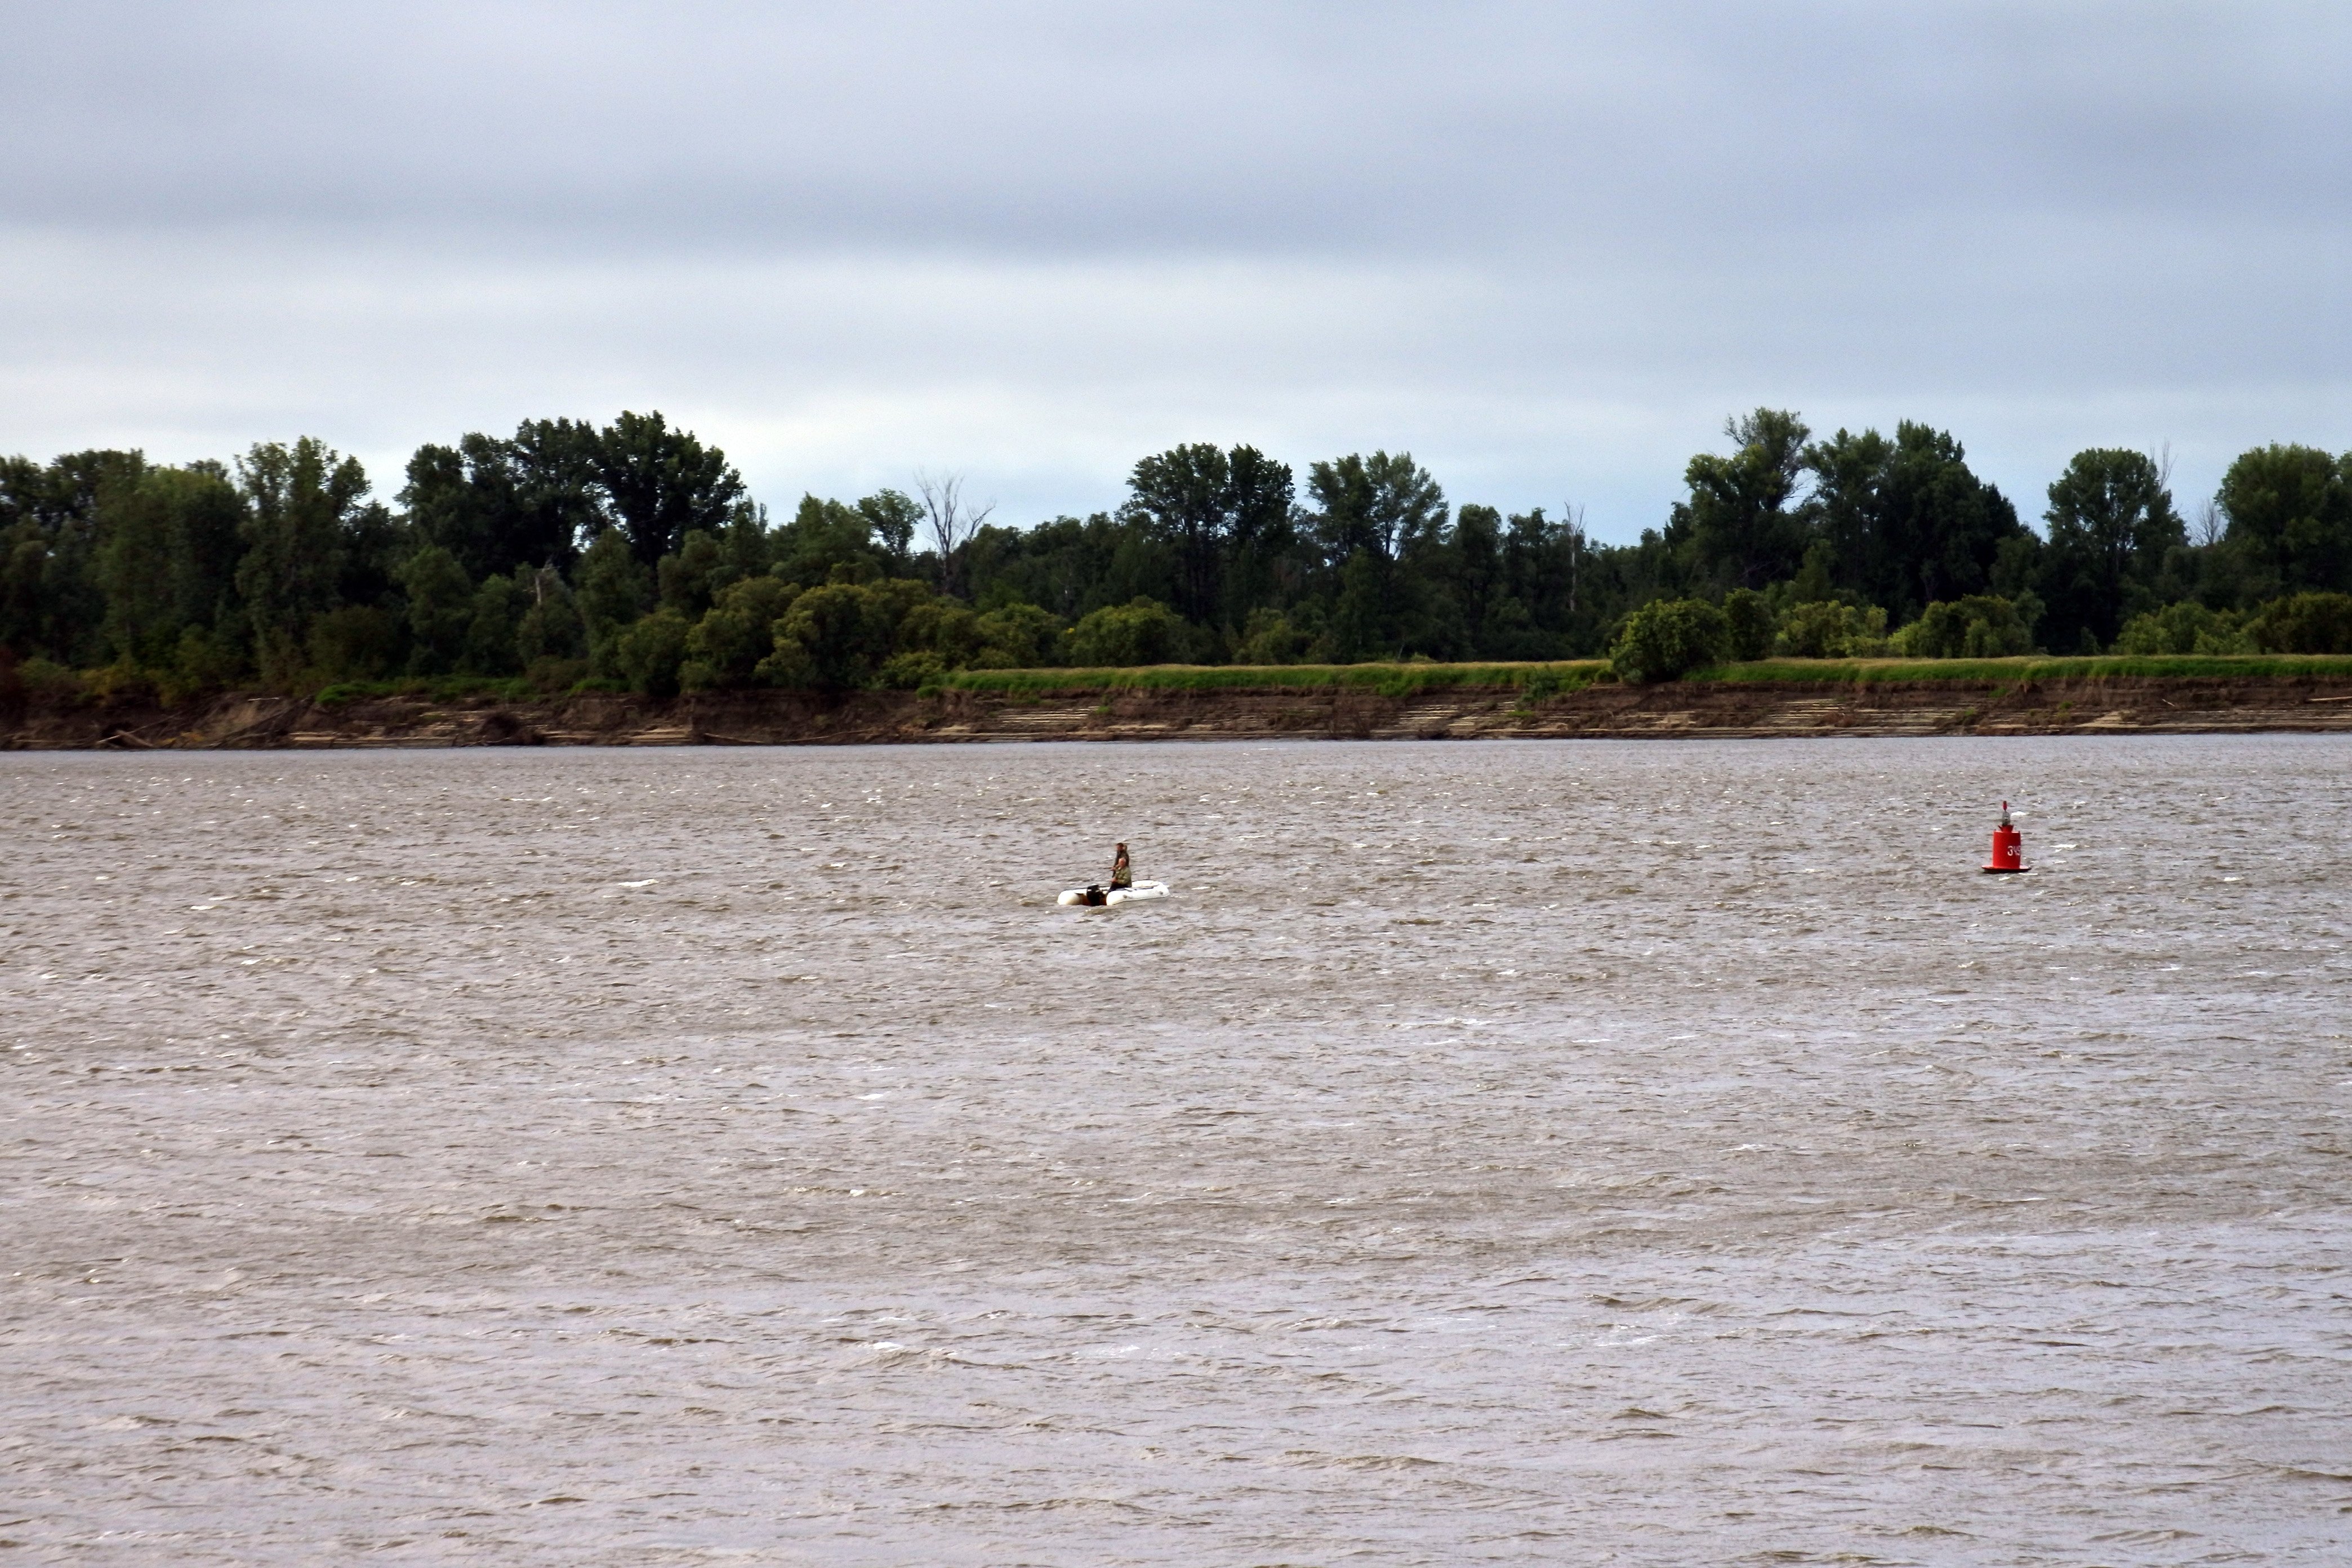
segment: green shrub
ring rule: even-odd
[[[2133,617],[2120,631],[2113,650],[2119,655],[2238,654],[2255,651],[2240,616],[2230,611],[2216,612],[2192,602],[2183,602]]]
[[[182,631],[170,666],[159,678],[159,691],[164,702],[176,705],[227,688],[242,671],[242,660],[231,637],[192,625]]]
[[[1282,612],[1263,606],[1250,612],[1232,658],[1235,664],[1261,666],[1281,666],[1297,664],[1303,659],[1312,639],[1309,634],[1295,626]]]
[[[2352,653],[2352,595],[2334,593],[2305,593],[2280,599],[2263,606],[2245,628],[2258,650],[2275,653],[2327,654]]]
[[[1102,607],[1081,618],[1069,636],[1072,662],[1090,667],[1129,667],[1162,664],[1177,661],[1190,639],[1186,623],[1163,604],[1140,595],[1125,605]]]
[[[905,690],[929,688],[936,689],[948,667],[938,654],[928,650],[917,650],[897,654],[883,664],[877,677],[877,684],[887,689]]]
[[[801,591],[796,585],[771,574],[739,580],[719,592],[711,608],[696,623],[687,640],[687,660],[681,669],[681,684],[688,689],[740,687],[755,683],[761,664],[774,651],[777,626]]]
[[[1906,657],[1934,658],[1977,658],[2010,657],[2032,652],[2032,629],[2013,601],[1994,595],[1969,595],[1956,601],[1930,602],[1917,621],[1898,630],[1892,640],[1895,651]]]
[[[1885,612],[1876,605],[1864,607],[1832,600],[1801,602],[1788,606],[1779,617],[1775,649],[1781,658],[1837,658],[1876,656],[1886,651]]]
[[[781,686],[814,686],[834,691],[864,687],[891,654],[900,603],[883,584],[833,583],[802,592],[776,627],[772,654],[758,667],[761,679]]]
[[[1035,668],[1054,663],[1060,647],[1060,625],[1056,618],[1036,605],[1016,602],[985,612],[976,619],[982,645],[967,663],[981,668]]]
[[[680,677],[691,626],[684,616],[666,606],[635,621],[619,634],[614,649],[615,664],[631,689],[652,697],[666,699],[679,693]]]
[[[72,670],[44,658],[35,657],[23,660],[16,668],[16,683],[26,696],[35,700],[48,702],[67,701],[83,697],[86,690],[84,681]]]
[[[311,621],[306,641],[310,668],[322,682],[382,679],[393,672],[402,657],[401,625],[389,611],[374,605],[348,605],[319,615]]]
[[[1627,618],[1612,650],[1612,665],[1623,679],[1643,683],[1675,679],[1696,668],[1721,661],[1728,648],[1729,629],[1723,611],[1701,600],[1655,600],[1636,609]]]

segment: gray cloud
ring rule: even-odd
[[[15,324],[0,350],[0,448],[42,450],[110,441],[183,458],[306,430],[360,452],[385,482],[414,443],[541,414],[657,405],[722,440],[770,499],[901,479],[915,465],[963,468],[1022,517],[1107,504],[1136,454],[1181,439],[1257,440],[1297,462],[1354,447],[1411,447],[1463,499],[1551,505],[1570,493],[1616,538],[1654,521],[1727,411],[1765,401],[1801,407],[1822,427],[1922,417],[1952,427],[2025,509],[2075,447],[2172,441],[2192,492],[2245,444],[2274,438],[2352,446],[2343,300],[2352,15],[2321,5],[84,5],[18,10],[0,58],[0,280]]]

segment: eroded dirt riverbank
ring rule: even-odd
[[[1139,689],[1050,694],[860,692],[835,699],[779,691],[697,694],[666,700],[602,693],[520,702],[487,697],[436,702],[417,695],[367,699],[329,707],[292,697],[236,696],[175,709],[135,705],[32,708],[0,721],[0,745],[10,749],[298,748],[495,745],[813,744],[1109,740],[1752,737],[2352,731],[2352,678],[2121,678],[2024,683],[1595,686],[1528,702],[1514,689],[1462,686],[1393,697],[1361,689]]]

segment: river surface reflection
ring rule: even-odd
[[[1341,744],[0,756],[0,1002],[7,1092],[0,1150],[0,1537],[35,1562],[974,1564],[2342,1562],[2352,1526],[2350,742],[2248,739]],[[1055,891],[1102,876],[1117,838],[1174,897],[1116,910],[1056,909]],[[2016,804],[2033,877],[1977,875],[2000,799]]]

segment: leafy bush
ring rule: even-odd
[[[1775,618],[1764,595],[1748,588],[1736,588],[1727,595],[1723,606],[1728,637],[1728,654],[1733,660],[1744,662],[1763,658],[1772,653],[1776,632]]]
[[[1034,604],[1012,603],[982,614],[976,620],[982,645],[969,663],[975,667],[1007,668],[1035,668],[1054,663],[1058,650],[1060,625],[1053,616]]]
[[[36,657],[23,660],[16,668],[16,684],[25,695],[35,700],[55,702],[79,698],[85,694],[85,684],[74,671],[44,658]]]
[[[615,647],[615,664],[632,689],[657,698],[676,697],[680,689],[680,675],[691,626],[684,616],[666,607],[635,622],[620,633]]]
[[[1234,651],[1233,661],[1240,665],[1277,666],[1297,664],[1304,658],[1312,638],[1308,633],[1296,626],[1285,614],[1263,605],[1249,612],[1241,638]]]
[[[1612,665],[1622,679],[1642,683],[1679,679],[1692,669],[1721,661],[1728,647],[1729,629],[1723,611],[1701,600],[1655,600],[1633,611],[1627,618],[1612,650]]]
[[[895,584],[833,583],[801,593],[775,628],[774,653],[759,667],[761,677],[780,685],[811,685],[833,691],[865,687],[894,651],[895,632],[908,600],[917,595],[929,597],[929,589],[917,582],[903,584],[914,594],[894,592]]]
[[[882,665],[877,682],[886,689],[905,690],[936,687],[948,668],[938,654],[926,650],[919,650],[897,654]]]
[[[226,689],[241,673],[242,660],[232,638],[218,632],[190,625],[182,631],[169,668],[159,678],[159,694],[167,704],[179,704],[203,694]]]
[[[572,594],[557,573],[545,570],[530,575],[530,604],[522,611],[516,632],[516,648],[526,668],[537,667],[542,660],[580,660],[587,658],[588,645],[585,623]]]
[[[2010,657],[2032,652],[2032,630],[2014,602],[1995,595],[1969,595],[1956,601],[1935,601],[1927,605],[1918,620],[1898,631],[1892,639],[1895,652],[1912,658],[1943,658]]]
[[[2352,595],[2335,593],[2305,593],[2276,600],[2263,607],[2245,627],[2256,648],[2264,652],[2314,654],[2352,654]]]
[[[1070,634],[1071,658],[1076,665],[1096,667],[1133,667],[1176,662],[1190,638],[1186,623],[1167,606],[1148,597],[1139,596],[1124,605],[1102,607],[1081,618]]]
[[[2184,602],[2135,616],[2121,629],[2113,651],[2124,655],[2237,654],[2254,651],[2240,616],[2230,611],[2216,612],[2192,602]]]
[[[711,608],[696,623],[687,640],[687,660],[681,668],[681,684],[689,690],[753,685],[761,663],[774,651],[778,624],[801,591],[796,585],[771,574],[739,580],[719,592]]]
[[[316,676],[326,682],[382,679],[392,672],[400,659],[403,640],[400,624],[389,611],[374,605],[348,605],[319,615],[311,622],[306,640],[310,664]]]
[[[1878,606],[1863,607],[1837,601],[1806,601],[1790,605],[1780,615],[1775,649],[1782,658],[1836,658],[1875,656],[1886,651],[1885,612]]]

